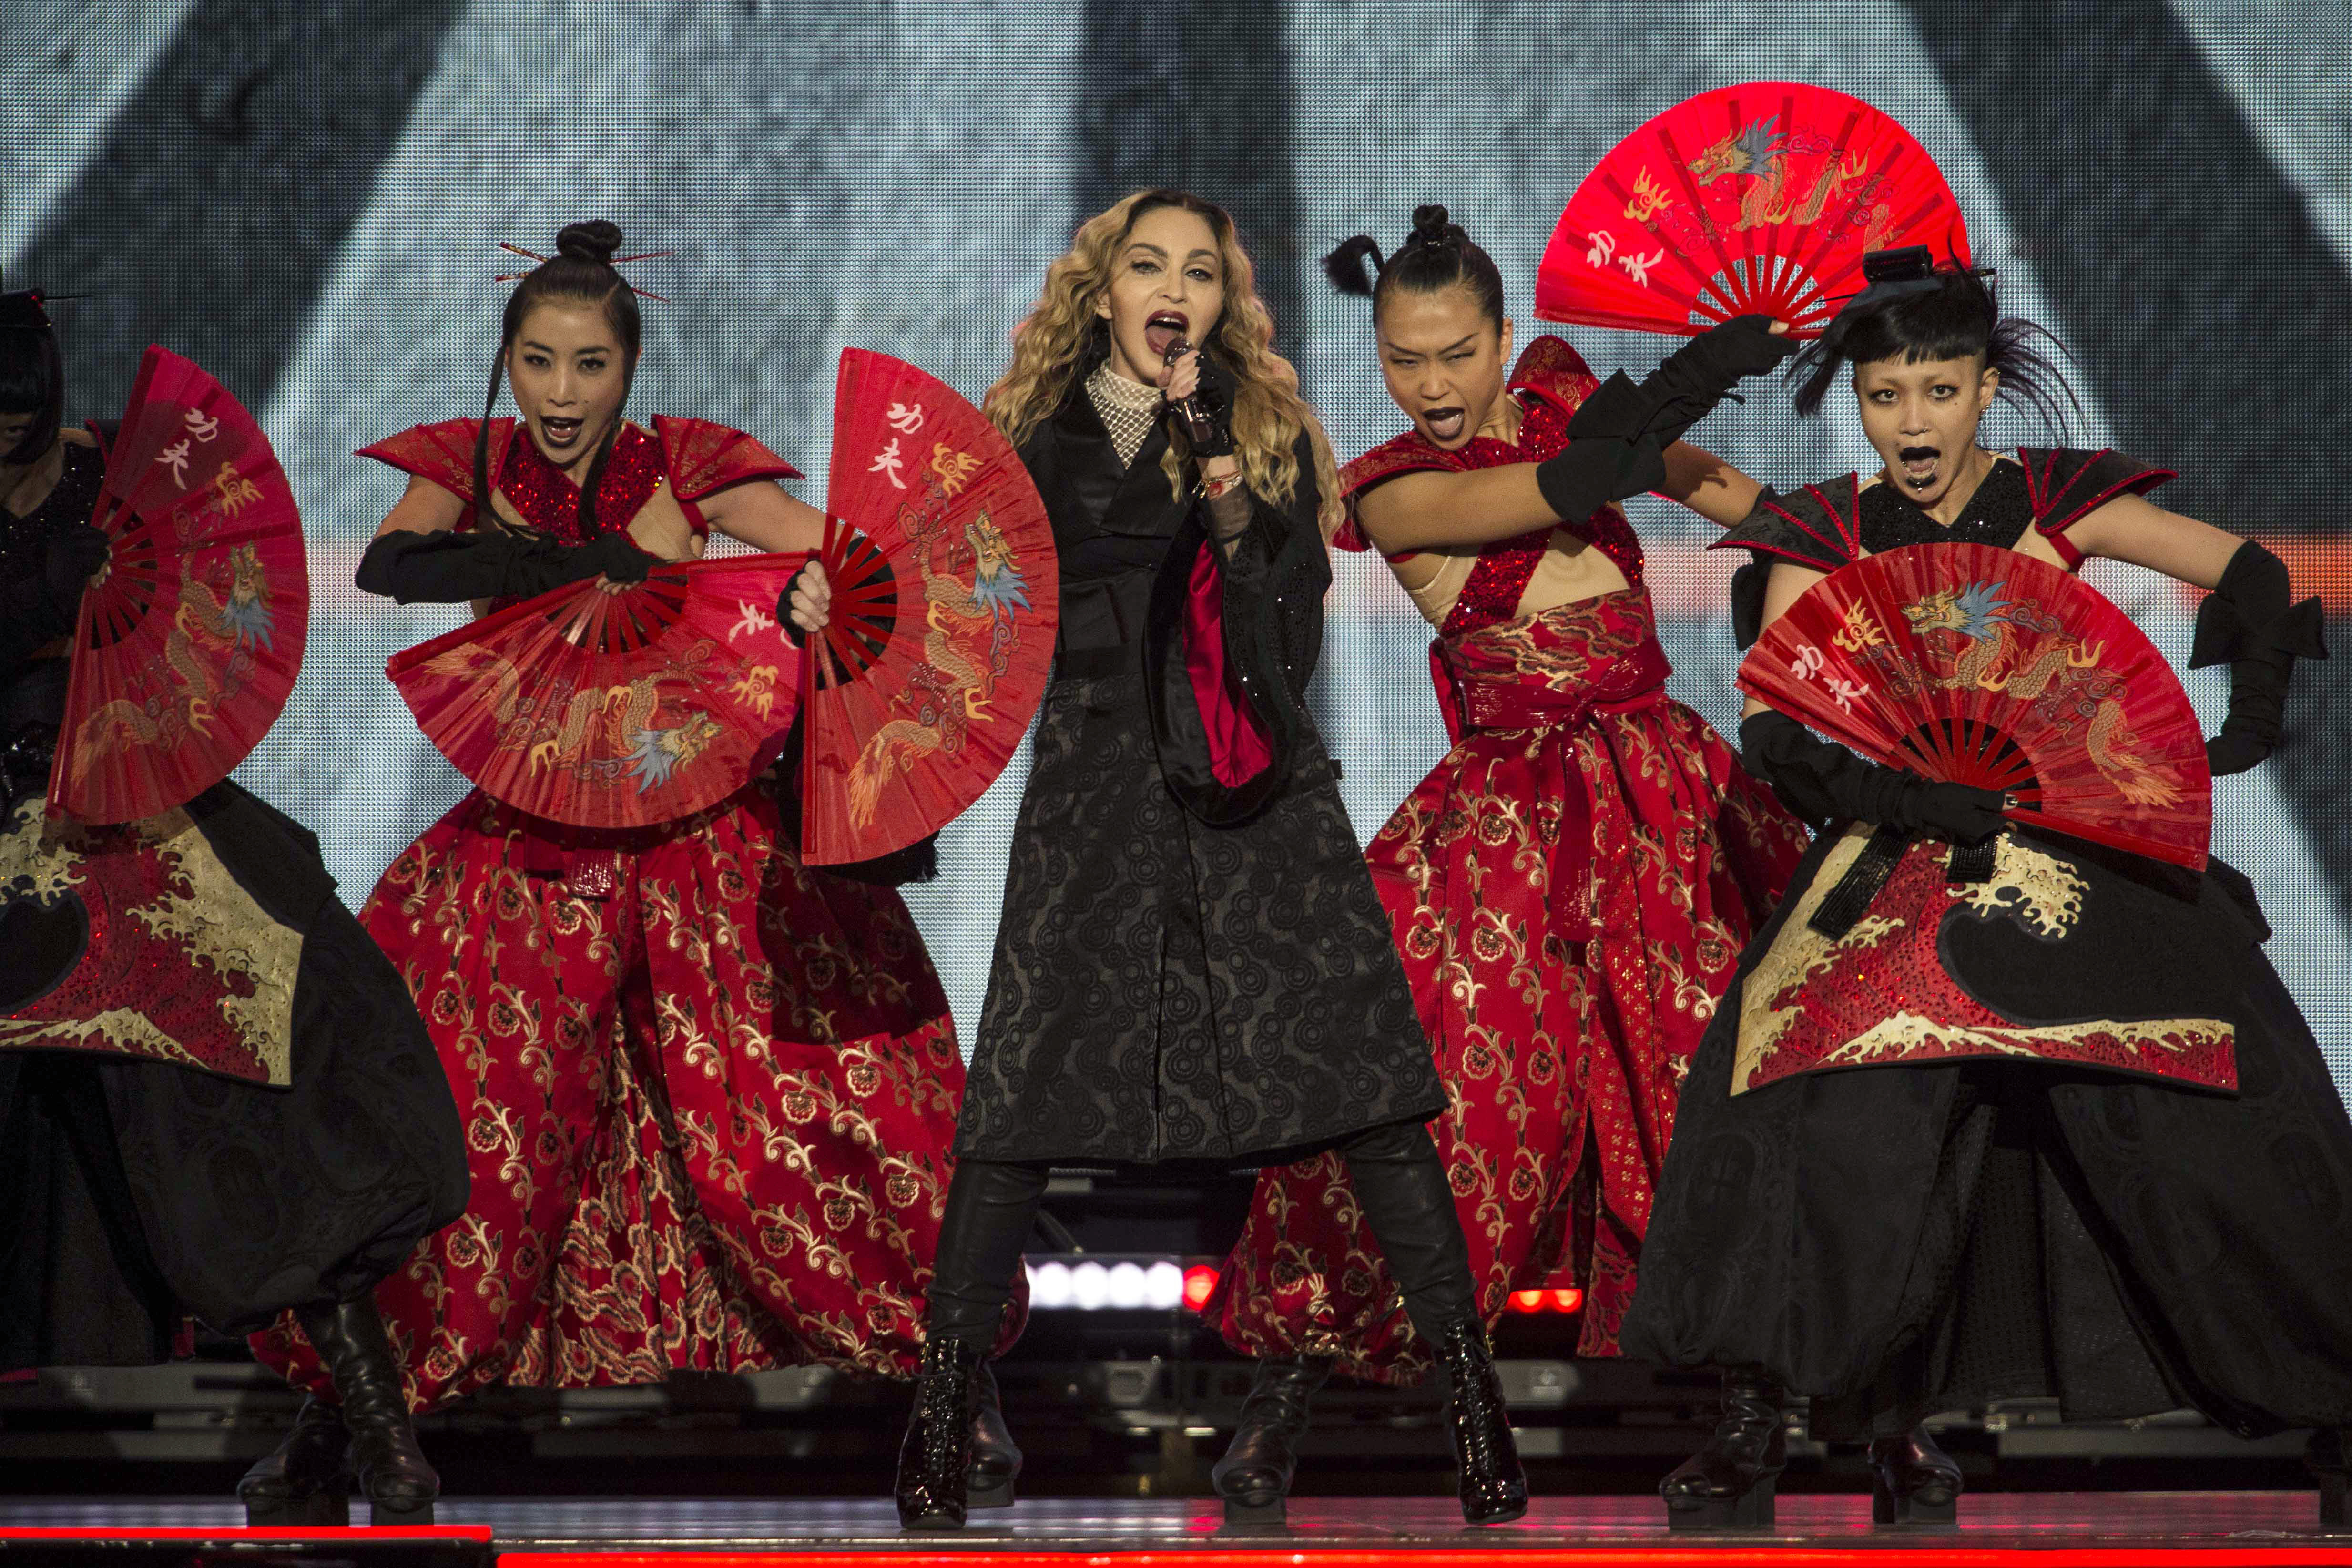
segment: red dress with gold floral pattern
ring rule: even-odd
[[[1805,831],[1739,767],[1735,752],[1695,713],[1664,693],[1669,666],[1656,637],[1638,540],[1613,506],[1580,525],[1631,586],[1522,616],[1517,605],[1549,544],[1549,527],[1486,546],[1442,628],[1431,659],[1454,747],[1399,807],[1367,851],[1448,1091],[1450,1109],[1435,1125],[1489,1322],[1515,1289],[1575,1286],[1586,1293],[1578,1354],[1612,1355],[1687,1062],[1741,952],[1804,849]],[[1427,1362],[1338,1160],[1328,1155],[1262,1175],[1251,1216],[1223,1276],[1222,1328],[1229,1344],[1253,1355],[1330,1355],[1351,1375],[1386,1382],[1413,1376]],[[1542,459],[1565,446],[1569,416],[1596,384],[1572,349],[1546,336],[1524,354],[1510,384],[1526,411],[1517,446],[1483,437],[1450,453],[1409,432],[1357,459],[1341,476],[1351,498],[1404,471],[1480,468]]]
[[[391,865],[361,919],[410,983],[465,1120],[473,1192],[466,1215],[426,1242],[376,1293],[419,1409],[493,1384],[573,1386],[656,1382],[675,1368],[732,1372],[812,1363],[903,1374],[915,1363],[964,1074],[945,996],[903,902],[894,891],[811,869],[797,856],[796,808],[772,773],[715,809],[654,828],[602,832],[562,827],[471,793]],[[733,484],[794,472],[746,435],[698,421],[656,418],[654,431],[625,427],[598,488],[598,524],[617,529],[666,481],[698,531],[698,499]],[[504,419],[491,429],[491,473],[525,521],[578,542],[577,489]],[[366,452],[470,499],[476,426],[460,420],[411,430]],[[261,1360],[323,1390],[317,1359],[289,1318],[254,1340]]]

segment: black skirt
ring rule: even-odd
[[[990,986],[959,1125],[958,1155],[1012,1161],[1260,1163],[1324,1148],[1370,1127],[1436,1116],[1446,1104],[1390,931],[1319,742],[1305,736],[1282,794],[1241,826],[1212,827],[1184,809],[1165,783],[1147,705],[1140,648],[1127,668],[1085,679],[1058,675],[1045,698],[1033,768],[1016,826]]]
[[[2236,1095],[2051,1063],[1979,1060],[1807,1072],[1731,1095],[1743,986],[1837,839],[1817,842],[1778,914],[1753,942],[1693,1061],[1622,1340],[1626,1355],[1683,1365],[1758,1363],[1813,1400],[1817,1433],[1833,1438],[1903,1430],[1926,1414],[2004,1397],[2056,1396],[2068,1417],[2126,1417],[2189,1405],[2241,1434],[2352,1422],[2352,1126],[2306,1024],[2255,942],[2267,931],[2243,904],[2242,879],[2221,866],[2189,889],[2188,911],[2210,930],[2210,1015],[2235,1027]],[[2129,931],[2110,931],[2086,951],[2053,945],[2048,964],[2078,963],[2085,1002],[2128,994],[2135,984]],[[2054,999],[2065,974],[2024,973],[2033,955],[2020,945],[1976,989]],[[2095,855],[2074,851],[2094,912],[2115,875]],[[2140,977],[2151,993],[2194,983],[2178,973]]]
[[[0,1366],[142,1363],[165,1358],[179,1316],[191,1313],[224,1334],[256,1331],[289,1307],[322,1306],[368,1289],[400,1265],[416,1242],[463,1213],[468,1190],[461,1125],[439,1063],[403,978],[337,900],[308,833],[233,785],[221,784],[190,805],[212,847],[247,890],[302,934],[290,1018],[290,1084],[280,1088],[163,1062],[79,1050],[0,1049]]]

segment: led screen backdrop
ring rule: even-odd
[[[976,399],[1003,365],[1006,338],[1077,220],[1138,184],[1189,183],[1238,213],[1289,353],[1344,457],[1394,433],[1360,305],[1321,286],[1314,258],[1360,227],[1393,244],[1417,202],[1444,200],[1503,265],[1524,342],[1531,274],[1554,216],[1581,174],[1618,137],[1686,94],[1742,79],[1810,79],[1861,96],[1903,121],[1940,160],[2011,306],[2056,329],[2077,355],[2078,444],[2112,444],[2180,469],[2165,503],[2271,542],[2339,616],[2352,603],[2340,538],[2352,489],[2352,192],[2341,151],[2352,128],[2352,21],[2343,8],[2271,0],[1717,5],[1317,3],[984,5],[580,4],[8,0],[0,75],[0,268],[83,300],[60,308],[74,417],[113,412],[148,342],[193,354],[257,410],[279,448],[308,521],[316,595],[310,658],[288,715],[240,776],[318,831],[350,903],[461,790],[381,676],[388,654],[455,624],[448,609],[397,609],[350,588],[356,554],[403,482],[352,449],[409,424],[478,413],[502,300],[500,238],[544,250],[565,220],[611,216],[638,249],[674,250],[636,275],[656,293],[632,410],[697,415],[745,427],[814,476],[825,472],[834,359],[855,344],[915,360]],[[2352,1086],[2352,825],[2346,818],[2352,658],[2304,670],[2278,763],[2219,786],[2217,847],[2253,875],[2277,929],[2272,957],[2311,1014],[2342,1086]],[[1423,668],[1427,632],[1375,561],[1341,560],[1317,706],[1366,837],[1444,747]],[[1636,503],[1679,695],[1721,725],[1735,715],[1723,556],[1703,554],[1706,525],[1655,501]],[[1021,764],[943,842],[944,876],[910,895],[968,1038],[979,1015]],[[1769,389],[1715,416],[1701,437],[1765,479],[1843,472],[1868,455],[1848,408],[1801,425]],[[2093,572],[2177,661],[2186,657],[2192,600],[2146,573]],[[1568,334],[1601,372],[1654,362],[1660,342],[1580,329]],[[2220,719],[2222,677],[2189,678],[2210,725]]]

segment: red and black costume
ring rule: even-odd
[[[2308,1027],[2260,949],[2269,931],[2247,880],[2217,859],[2202,876],[2012,824],[1994,841],[1989,878],[1954,879],[1951,846],[1916,838],[1886,852],[1885,829],[1834,824],[1800,866],[1785,905],[1749,947],[1693,1063],[1623,1342],[1628,1352],[1675,1364],[1751,1364],[1811,1398],[1816,1436],[1893,1438],[1929,1412],[2021,1396],[2055,1396],[2068,1417],[2120,1418],[2190,1405],[2242,1436],[2294,1426],[2341,1426],[2352,1408],[2352,1129]],[[2014,546],[2034,531],[2074,563],[2066,530],[2112,496],[2150,490],[2169,474],[2115,452],[2024,450],[1996,463],[1948,530],[1892,485],[1844,478],[1766,500],[1724,542],[1756,553],[1734,586],[1742,641],[1757,635],[1768,564],[1781,559],[1829,572],[1861,554],[1936,539]],[[1900,1010],[1856,1004],[1864,989],[1903,998]]]
[[[562,1387],[652,1382],[678,1368],[733,1371],[814,1363],[903,1375],[913,1368],[963,1076],[946,999],[905,906],[895,891],[809,868],[797,857],[796,804],[772,773],[719,806],[655,828],[592,832],[527,816],[474,791],[391,865],[362,916],[416,994],[462,1114],[476,1179],[467,1213],[377,1292],[421,1409],[496,1382]],[[699,531],[699,500],[730,486],[795,472],[745,434],[699,420],[660,418],[615,433],[593,507],[599,537],[617,532],[664,484]],[[492,421],[487,448],[496,488],[543,542],[584,546],[577,489],[513,420]],[[472,502],[477,423],[467,419],[411,429],[364,452]],[[255,1341],[262,1359],[315,1380],[309,1347],[284,1323]]]
[[[467,1188],[456,1112],[431,1066],[431,1045],[395,973],[340,902],[310,832],[233,783],[222,782],[171,813],[120,826],[92,826],[45,814],[43,795],[65,710],[68,659],[38,657],[0,666],[0,784],[9,816],[0,828],[0,1204],[11,1239],[0,1251],[0,1368],[63,1364],[135,1364],[167,1360],[187,1315],[226,1332],[247,1331],[292,1309],[322,1309],[365,1290],[462,1207]],[[56,532],[89,523],[105,463],[100,447],[65,442],[62,475],[41,506],[23,517],[0,510],[0,584],[38,577]]]
[[[1669,665],[1656,637],[1639,540],[1613,504],[1575,525],[1624,574],[1626,588],[1522,616],[1518,605],[1551,542],[1552,526],[1485,545],[1438,633],[1430,661],[1454,748],[1402,804],[1366,851],[1449,1101],[1434,1131],[1470,1249],[1481,1310],[1491,1324],[1514,1289],[1574,1285],[1586,1292],[1579,1354],[1613,1355],[1688,1059],[1742,949],[1804,848],[1805,834],[1701,718],[1664,694]],[[1235,1348],[1265,1357],[1328,1356],[1351,1374],[1385,1381],[1413,1375],[1424,1363],[1379,1253],[1364,1233],[1346,1174],[1328,1156],[1268,1172],[1224,1275],[1223,1333]],[[1341,474],[1350,501],[1398,474],[1538,462],[1568,447],[1570,420],[1598,384],[1568,343],[1542,336],[1521,357],[1507,389],[1524,409],[1517,445],[1484,436],[1451,452],[1410,431],[1364,454]]]

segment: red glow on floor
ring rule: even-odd
[[[1525,1289],[1513,1292],[1509,1299],[1509,1308],[1516,1312],[1528,1313],[1549,1310],[1570,1314],[1581,1309],[1582,1291],[1576,1288],[1556,1288],[1548,1289]]]

